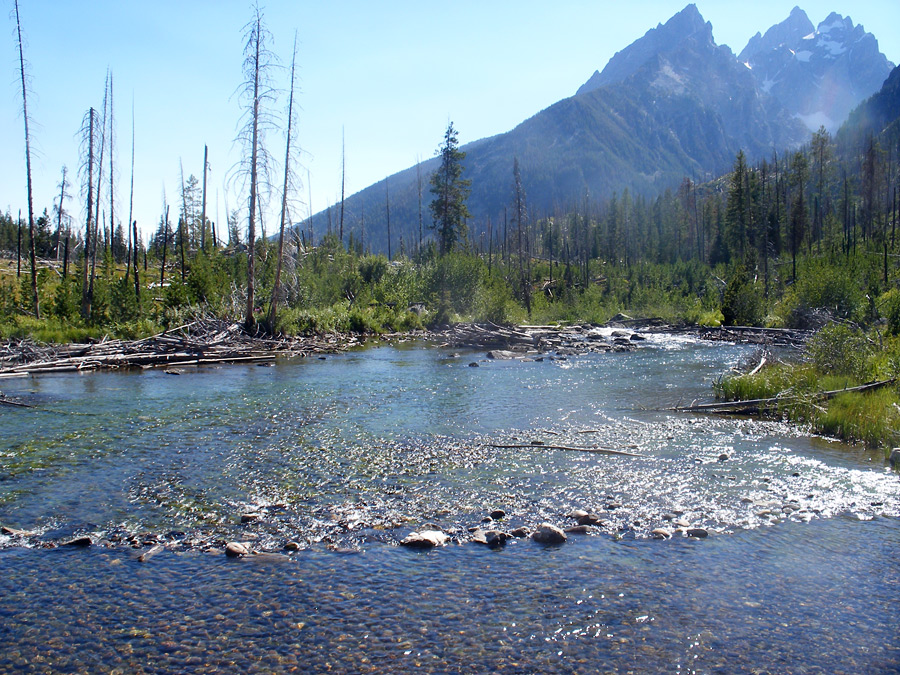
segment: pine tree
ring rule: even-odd
[[[436,153],[441,159],[440,167],[430,177],[431,191],[434,196],[430,206],[433,218],[432,228],[437,232],[440,254],[444,255],[452,251],[456,245],[466,240],[466,228],[465,219],[471,216],[465,204],[470,192],[471,181],[463,178],[463,167],[462,162],[467,154],[459,149],[458,132],[450,121],[444,136],[444,141]]]

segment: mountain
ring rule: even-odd
[[[882,147],[895,149],[900,141],[900,67],[895,67],[880,90],[857,107],[851,114],[836,136],[839,146],[858,150],[868,136],[882,136]]]
[[[832,12],[815,30],[804,11],[795,6],[788,19],[768,30],[763,37],[757,32],[737,58],[750,69],[763,92],[771,95],[791,114],[802,120],[809,130],[817,130],[821,125],[833,133],[846,118],[849,112],[867,97],[879,90],[894,66],[880,53],[877,40],[860,25],[854,25],[851,19]]]
[[[512,165],[518,157],[531,218],[569,210],[586,199],[603,200],[625,189],[651,197],[679,183],[686,176],[702,181],[728,169],[742,148],[750,160],[797,146],[809,138],[808,125],[826,118],[839,124],[854,104],[878,90],[890,70],[873,36],[834,13],[815,30],[801,9],[795,9],[787,20],[752,38],[738,59],[728,47],[716,45],[711,26],[692,3],[611,58],[602,71],[596,71],[574,95],[543,110],[508,132],[465,145],[465,176],[472,180],[470,238],[476,241],[491,227],[497,236],[512,198]],[[386,201],[390,198],[391,252],[411,251],[419,238],[419,178],[422,184],[421,204],[425,238],[429,235],[428,175],[437,166],[434,159],[391,176],[345,200],[345,233],[375,251],[388,251]],[[314,217],[315,230],[320,234],[328,230],[329,214],[324,212]]]
[[[580,95],[625,80],[658,54],[673,51],[685,40],[697,40],[701,42],[708,42],[712,40],[712,27],[710,23],[705,22],[695,5],[691,4],[674,16],[665,24],[660,24],[654,29],[649,30],[644,36],[613,56],[601,72],[595,71],[589,80],[576,91]]]

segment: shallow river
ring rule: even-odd
[[[811,437],[780,423],[673,413],[668,408],[710,397],[712,380],[753,353],[746,347],[652,336],[635,351],[523,362],[486,360],[483,352],[460,352],[419,344],[375,347],[327,359],[283,360],[273,367],[228,366],[168,375],[161,371],[52,376],[0,382],[3,393],[37,406],[37,410],[0,407],[0,524],[33,534],[0,537],[0,672],[483,672],[884,673],[900,671],[900,479],[884,467],[882,455]],[[496,551],[470,542],[469,531],[496,508],[507,513],[497,527],[575,524],[566,514],[580,508],[600,514],[602,525],[555,548],[516,538]],[[450,546],[422,553],[395,544],[428,523],[452,535]],[[284,552],[232,560],[221,553],[226,541],[246,541],[254,550]],[[653,528],[709,531],[708,538],[651,539]],[[82,534],[95,541],[91,547],[56,546]],[[167,547],[143,564],[136,558],[156,542]],[[590,453],[598,448],[625,451],[637,456]]]

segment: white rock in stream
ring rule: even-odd
[[[243,543],[239,542],[228,542],[225,548],[226,557],[242,557],[248,555],[250,551],[249,547]]]
[[[437,530],[426,530],[419,532],[411,532],[405,539],[401,541],[401,545],[414,548],[431,548],[443,546],[446,544],[449,538],[446,534]]]

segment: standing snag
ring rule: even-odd
[[[33,195],[31,161],[31,149],[27,100],[27,85],[22,34],[18,0],[14,1],[17,37],[20,67],[22,100],[25,140],[26,169],[27,179],[27,199],[29,227],[29,251],[31,270],[31,283],[33,299],[33,308],[36,319],[40,318],[36,265],[34,216],[33,207]]]

